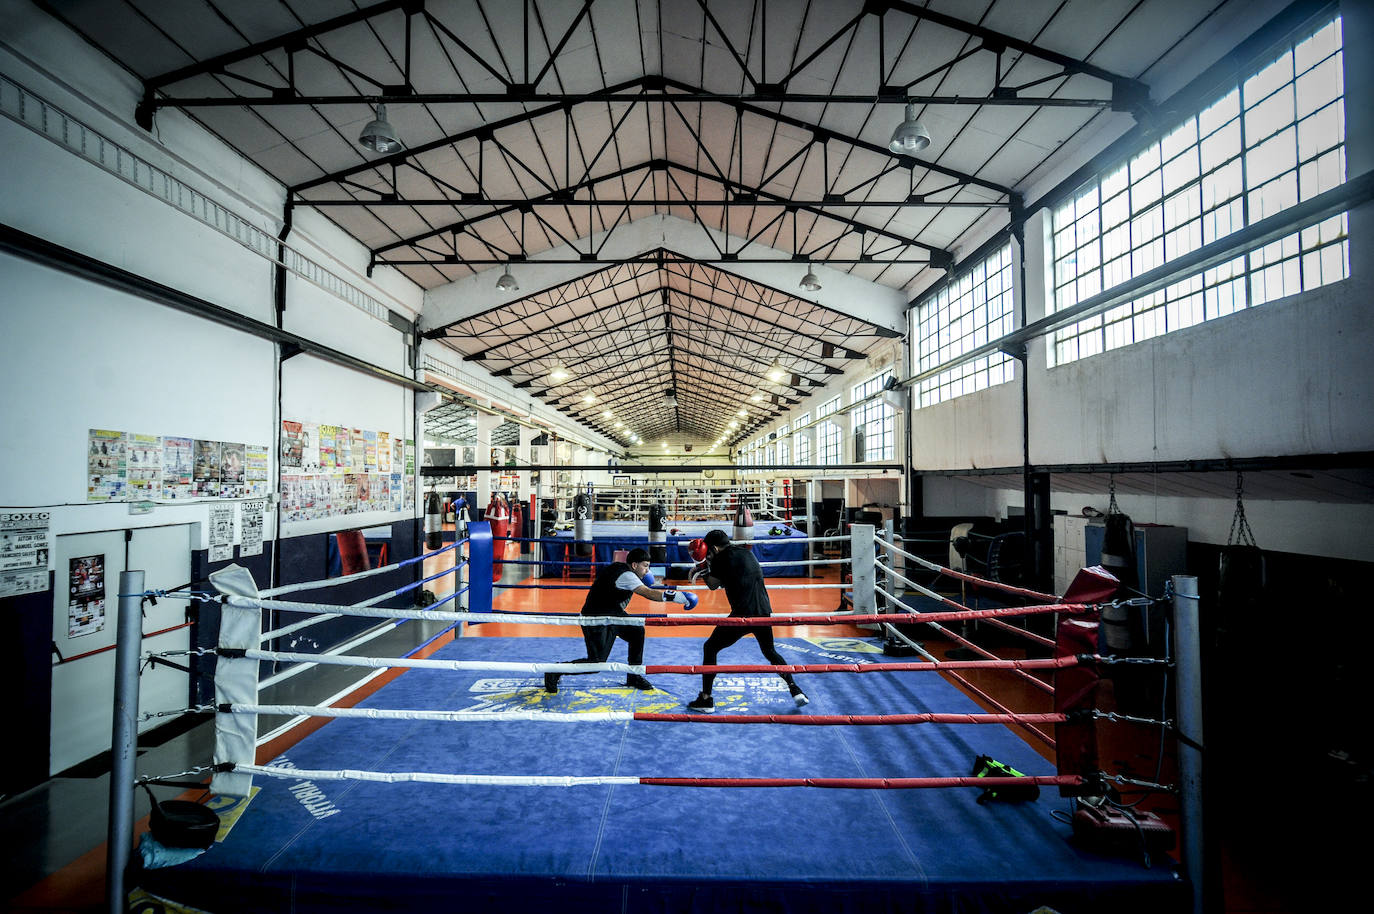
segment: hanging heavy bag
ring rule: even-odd
[[[666,522],[666,508],[660,503],[654,503],[649,507],[648,522],[648,537],[650,561],[655,564],[661,564],[667,561],[666,545],[667,541]]]
[[[1220,550],[1215,608],[1216,619],[1214,626],[1220,657],[1225,658],[1248,649],[1246,634],[1256,635],[1267,630],[1265,593],[1267,582],[1266,560],[1263,552],[1257,545],[1245,514],[1243,503],[1243,476],[1238,472],[1236,487],[1236,509],[1226,545]]]
[[[590,483],[585,493],[578,493],[574,498],[573,508],[574,522],[574,535],[576,542],[575,551],[577,556],[591,556],[594,551],[594,545],[592,541],[592,491]]]

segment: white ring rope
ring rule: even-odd
[[[645,666],[616,662],[594,663],[546,662],[462,661],[439,660],[418,658],[390,658],[347,655],[333,655],[248,649],[243,653],[247,658],[266,661],[295,662],[384,669],[395,668],[456,671],[465,670],[506,671],[533,673],[556,672],[560,673],[605,672],[645,674]]]
[[[459,546],[462,542],[455,542],[431,553],[423,554],[415,558],[335,578],[320,579],[316,581],[285,585],[260,591],[260,596],[267,597],[309,589],[325,588],[356,581],[393,570],[408,564],[412,564],[433,558]]]
[[[417,720],[447,722],[538,721],[570,723],[632,721],[634,717],[634,711],[577,712],[555,712],[534,710],[514,711],[473,711],[390,709],[351,707],[327,707],[303,705],[270,705],[236,704],[229,708],[230,713],[317,717],[349,719],[396,720]]]
[[[891,567],[880,562],[875,562],[876,566],[901,582],[914,589],[923,595],[943,603],[949,602],[945,597],[909,579]]]
[[[524,624],[569,625],[644,625],[645,616],[585,616],[578,614],[533,615],[491,612],[453,612],[375,607],[362,608],[268,600],[232,595],[226,598],[226,604],[239,609],[263,608],[389,619],[413,619],[442,622],[510,622]],[[832,611],[812,611],[808,612],[787,613],[785,617],[830,616],[837,615]],[[694,619],[707,620],[702,624],[710,624],[710,620],[730,618],[729,614],[693,614]]]
[[[448,774],[417,772],[378,772],[348,769],[330,771],[275,767],[252,764],[236,764],[234,770],[245,774],[270,776],[293,780],[357,780],[387,783],[425,783],[465,785],[512,786],[553,786],[560,787],[614,785],[639,785],[641,778],[624,776],[528,776]]]
[[[953,577],[984,585],[1007,592],[1053,602],[1059,599],[1056,595],[1043,593],[990,579],[957,571],[937,564],[901,549],[879,537],[874,537],[875,545],[881,545],[921,565],[929,570]]]
[[[939,662],[938,658],[929,652],[925,650],[921,644],[911,639],[901,632],[895,625],[885,622],[880,624],[888,637],[894,637],[915,651],[926,660],[933,662]]]

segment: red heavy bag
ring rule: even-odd
[[[499,581],[503,571],[503,561],[509,525],[510,516],[503,500],[493,492],[486,510],[486,520],[490,522],[493,545],[493,565],[492,578],[493,582]]]
[[[351,530],[336,533],[336,540],[340,558],[341,574],[346,576],[369,570],[369,560],[365,539],[361,530]]]

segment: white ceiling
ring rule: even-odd
[[[485,286],[505,271],[563,264],[573,273],[556,286],[528,283],[498,304],[449,321],[421,320],[426,332],[468,357],[492,339],[521,336],[504,355],[475,363],[522,381],[552,353],[585,366],[577,385],[622,403],[642,437],[711,441],[746,397],[761,390],[767,404],[735,433],[740,437],[804,399],[762,377],[779,359],[779,338],[758,328],[814,325],[828,313],[831,326],[789,355],[798,377],[823,377],[870,353],[891,324],[796,286],[808,262],[874,285],[873,298],[910,298],[1008,220],[1033,179],[1089,159],[1098,136],[1130,126],[1132,113],[1152,103],[1152,69],[1185,42],[1234,21],[1241,3],[1182,0],[950,0],[922,3],[851,0],[384,0],[183,0],[49,0],[47,7],[145,82],[150,117],[168,106],[182,108],[288,188],[291,206],[316,206],[369,250],[375,266],[395,268],[440,300],[449,284],[478,275]],[[934,141],[915,157],[893,156],[886,145],[909,98]],[[697,245],[629,244],[643,254],[608,258],[657,217],[698,231]],[[365,150],[355,140],[381,101],[405,148],[388,156]],[[597,356],[623,344],[637,321],[647,327],[625,363]],[[712,334],[667,328],[668,315],[713,324]],[[666,346],[675,352],[652,369],[650,356]],[[568,412],[593,429],[597,418],[572,409]],[[616,274],[636,274],[635,283],[607,283]],[[676,409],[664,406],[666,390],[680,394]],[[570,335],[571,308],[585,311]],[[693,300],[685,287],[711,290]]]

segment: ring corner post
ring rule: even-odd
[[[1175,677],[1175,693],[1180,801],[1181,842],[1184,869],[1190,885],[1193,914],[1221,909],[1215,902],[1218,889],[1216,875],[1208,866],[1210,856],[1204,825],[1202,785],[1204,745],[1198,585],[1196,576],[1176,575],[1171,578],[1173,598],[1173,649],[1176,666]]]
[[[471,612],[491,612],[493,607],[493,583],[492,578],[494,558],[494,544],[490,521],[478,521],[469,523],[469,557],[468,572],[469,588],[468,595]]]
[[[120,572],[112,733],[112,763],[110,780],[106,864],[106,900],[109,914],[122,914],[127,908],[126,871],[131,857],[134,821],[135,766],[139,696],[139,667],[142,633],[142,600],[145,572],[141,570]]]
[[[858,615],[876,615],[876,565],[875,526],[870,524],[852,524],[850,528],[851,538],[851,567],[853,602],[853,614]]]

